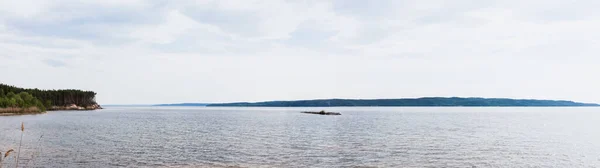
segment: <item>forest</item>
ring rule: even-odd
[[[26,108],[37,107],[41,111],[51,110],[54,107],[65,107],[73,105],[73,104],[80,107],[85,107],[97,105],[95,99],[96,93],[91,91],[87,91],[71,89],[63,90],[48,90],[32,89],[20,88],[18,87],[0,83],[0,108],[19,108],[23,109]]]

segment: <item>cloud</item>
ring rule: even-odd
[[[102,1],[93,0],[82,2],[70,0],[44,1],[0,1],[0,70],[20,73],[0,73],[0,79],[10,84],[42,88],[82,88],[99,92],[98,100],[106,104],[247,101],[280,99],[343,98],[387,98],[433,96],[469,96],[568,99],[593,102],[600,102],[598,86],[600,81],[590,77],[598,69],[594,62],[600,61],[596,48],[600,34],[596,31],[600,26],[596,1],[547,1],[535,0],[523,2],[514,0],[450,1],[435,0],[411,1],[384,0],[380,1],[334,0],[319,1],[257,0],[200,0],[164,1],[160,0]],[[68,80],[75,76],[82,80]]]
[[[164,22],[157,25],[150,25],[141,27],[137,27],[135,32],[134,30],[131,34],[132,38],[138,39],[145,42],[165,44],[173,42],[176,39],[181,36],[184,36],[187,31],[193,28],[198,26],[198,23],[176,10],[167,13],[165,17]]]
[[[55,67],[65,67],[67,64],[59,60],[49,59],[45,59],[47,60],[43,60],[44,63],[50,66]]]

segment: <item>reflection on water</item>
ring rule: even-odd
[[[20,121],[24,121],[26,125],[23,162],[27,162],[37,146],[41,147],[41,153],[32,164],[41,167],[225,167],[229,166],[248,167],[471,167],[600,167],[600,134],[596,129],[600,128],[600,108],[365,108],[324,108],[328,111],[342,112],[342,116],[323,116],[298,113],[307,110],[322,110],[307,108],[217,108],[195,107],[178,108],[170,107],[117,107],[110,109],[91,111],[50,112],[43,115],[0,117],[0,152],[18,145]],[[41,145],[35,145],[42,134]]]

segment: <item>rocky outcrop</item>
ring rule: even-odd
[[[84,106],[78,106],[74,104],[72,104],[68,106],[52,106],[49,110],[55,111],[64,110],[90,110],[103,109],[100,105],[96,104],[83,107]]]

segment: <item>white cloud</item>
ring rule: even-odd
[[[39,16],[37,15],[46,11],[50,4],[49,2],[40,1],[32,0],[25,0],[13,1],[7,0],[5,1],[0,1],[0,13],[14,17],[25,18],[29,18],[37,16]]]
[[[186,34],[191,29],[198,26],[198,23],[177,11],[175,10],[167,13],[164,23],[157,25],[149,25],[141,27],[137,27],[132,33],[132,37],[134,38],[153,43],[168,43],[172,42],[181,36]]]

